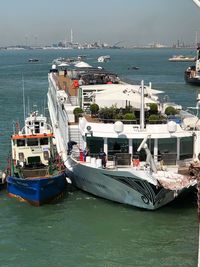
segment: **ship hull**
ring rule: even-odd
[[[9,196],[18,198],[19,200],[26,201],[35,206],[40,206],[44,204],[53,202],[58,200],[64,196],[67,190],[67,186],[66,177],[65,173],[61,173],[59,174],[51,177],[45,178],[27,178],[25,179],[12,176],[7,177],[7,188],[8,194]]]
[[[189,72],[185,72],[185,79],[186,83],[193,85],[200,85],[200,77],[199,76],[197,77],[193,76],[195,77],[191,77]]]
[[[78,163],[70,157],[67,163],[69,167],[67,171],[67,175],[70,176],[76,187],[99,197],[103,198],[120,203],[129,205],[150,210],[154,210],[159,208],[167,204],[175,199],[184,189],[182,190],[175,191],[163,188],[162,186],[157,186],[141,178],[147,175],[144,171],[138,172],[137,170],[137,174],[124,170],[123,171],[89,167],[81,163]]]

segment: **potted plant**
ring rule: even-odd
[[[117,109],[115,105],[110,106],[112,107],[105,107],[100,109],[99,111],[99,115],[100,119],[105,120],[105,122],[109,122],[113,121],[117,113]]]
[[[154,114],[158,114],[158,105],[155,103],[150,103],[149,106],[150,110],[149,111],[150,115]]]
[[[73,111],[73,113],[75,117],[75,122],[78,122],[79,118],[82,114],[83,113],[83,109],[79,107],[76,107]]]
[[[131,122],[136,120],[136,117],[134,113],[132,112],[133,113],[128,113],[124,114],[123,119],[126,121],[131,121],[127,123],[131,123]]]
[[[155,124],[159,122],[160,118],[160,116],[156,114],[151,114],[153,115],[150,115],[148,119],[150,124]]]
[[[172,115],[176,115],[178,112],[174,107],[170,106],[169,106],[165,109],[165,113],[167,116]]]
[[[96,116],[99,110],[99,108],[98,104],[94,103],[90,105],[90,109],[91,113],[92,116]]]

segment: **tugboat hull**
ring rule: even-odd
[[[12,176],[7,177],[7,185],[8,195],[12,197],[16,197],[22,201],[26,201],[35,206],[40,206],[44,204],[53,202],[58,200],[65,195],[67,187],[67,184],[66,177],[65,173],[60,173],[58,175],[46,178],[31,178],[27,179],[19,178]]]

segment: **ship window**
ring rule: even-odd
[[[41,138],[40,141],[40,145],[48,145],[48,138]]]
[[[35,122],[35,133],[40,133],[40,129],[39,122]]]
[[[171,139],[167,138],[169,139],[159,139],[158,142],[158,148],[161,154],[172,153],[176,153],[177,151],[176,152],[177,146],[177,139],[175,138],[169,138]]]
[[[146,154],[144,149],[141,149],[140,152],[137,152],[137,148],[138,149],[140,145],[143,140],[144,139],[133,139],[132,142],[133,154],[133,158],[138,158],[139,156],[140,161],[145,161],[146,159]],[[151,141],[149,140],[147,140],[147,143],[149,150],[151,146]]]
[[[18,147],[23,146],[25,146],[25,139],[18,139],[17,141],[17,145]]]
[[[185,137],[180,139],[180,159],[183,159],[181,160],[191,157],[192,159],[193,153],[193,149],[194,147],[193,140],[194,142],[193,137]]]
[[[103,148],[103,138],[96,137],[92,137],[87,139],[87,144],[90,151],[90,155],[94,156],[98,156],[99,151],[100,153],[100,148]]]
[[[28,164],[37,164],[41,163],[41,161],[40,156],[35,156],[33,157],[28,157]]]
[[[49,158],[49,152],[48,151],[44,151],[43,154],[45,160],[48,160]]]
[[[113,138],[109,138],[108,141],[108,151],[109,155],[114,155],[116,153],[127,153],[129,152],[128,139],[120,138],[122,139],[118,138],[118,139]]]
[[[38,139],[32,138],[34,139],[27,139],[27,146],[38,146]]]
[[[22,152],[18,153],[19,160],[22,161],[24,160],[24,153],[20,153]]]

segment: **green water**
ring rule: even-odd
[[[190,267],[197,266],[198,235],[197,209],[195,192],[191,192],[180,197],[168,205],[156,211],[147,211],[115,203],[94,197],[77,190],[69,195],[60,203],[53,205],[47,205],[37,208],[7,197],[6,191],[0,191],[0,208],[1,212],[0,235],[0,266],[15,267],[66,267],[116,267],[129,266],[144,267],[149,266]],[[81,54],[82,51],[0,51],[0,170],[8,164],[6,159],[10,148],[10,142],[9,138],[12,132],[12,122],[18,120],[23,124],[22,85],[22,73],[24,77],[24,83],[26,103],[26,107],[36,105],[40,111],[45,105],[48,85],[47,80],[47,74],[53,59],[60,56],[72,56]],[[139,50],[84,50],[82,54],[87,55],[89,63],[97,65],[96,58],[100,55],[111,54],[111,61],[105,64],[106,68],[117,72],[126,78],[136,81],[143,79],[147,82],[152,81],[154,87],[165,92],[173,100],[185,107],[195,105],[198,88],[186,85],[183,78],[183,72],[188,63],[172,63],[167,61],[169,57],[180,52],[180,51],[163,49],[151,50],[137,49]],[[28,63],[28,58],[39,58],[39,63]],[[140,70],[127,70],[131,66],[138,66]],[[181,50],[182,54],[193,52]]]

